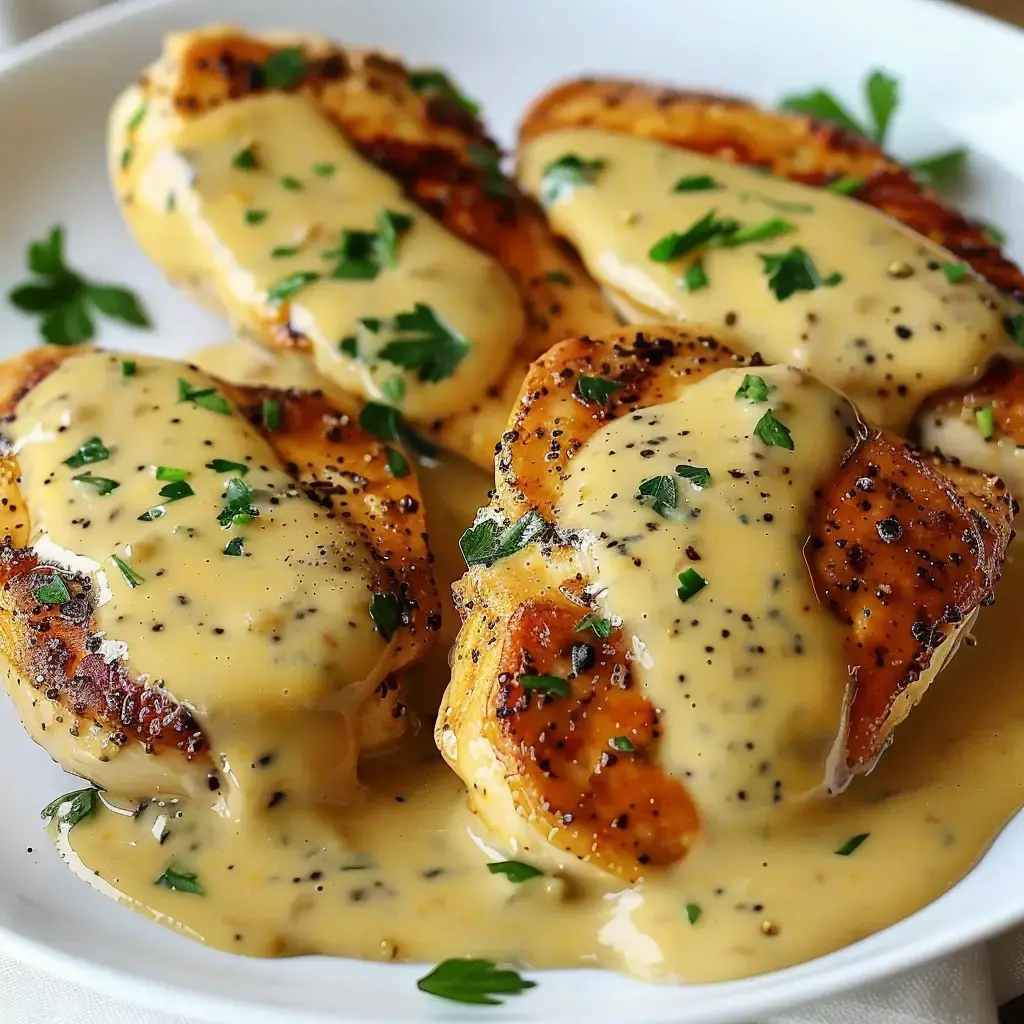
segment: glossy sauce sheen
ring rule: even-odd
[[[140,245],[169,275],[224,308],[240,328],[259,338],[274,330],[287,338],[287,323],[310,339],[318,370],[349,392],[379,400],[384,382],[397,375],[405,382],[404,414],[414,419],[441,417],[466,408],[468,395],[481,395],[500,373],[524,329],[524,314],[514,285],[498,262],[453,235],[403,196],[399,184],[360,155],[310,101],[294,95],[268,94],[235,101],[197,117],[184,119],[153,100],[133,137],[130,164],[121,170],[121,149],[112,154],[125,214]],[[416,304],[425,304],[469,346],[452,373],[435,383],[376,355],[396,335],[385,326],[377,334],[357,322],[412,312]],[[398,239],[394,259],[371,280],[332,278],[344,230],[376,232],[385,211],[411,218],[411,227]],[[274,303],[272,289],[294,275],[319,274],[320,278],[297,288],[286,302]],[[117,125],[129,120],[141,105],[137,91],[129,91],[111,115]],[[356,358],[338,348],[346,336],[356,339]],[[257,166],[236,166],[243,150]]]
[[[852,199],[758,173],[742,166],[644,139],[590,129],[575,129],[544,134],[523,145],[518,176],[527,192],[540,197],[547,167],[567,154],[605,162],[591,182],[569,190],[548,206],[547,213],[556,230],[569,239],[619,310],[631,321],[684,320],[727,323],[748,337],[751,351],[759,351],[766,361],[787,363],[810,371],[852,398],[868,422],[904,432],[921,401],[937,389],[974,377],[994,351],[1012,347],[1003,322],[1011,304],[968,269],[960,282],[950,283],[942,267],[955,260],[950,253],[879,212]],[[788,233],[732,247],[702,246],[670,262],[656,262],[648,255],[655,243],[672,232],[682,233],[711,211],[746,228],[779,218],[793,226]],[[760,255],[784,254],[796,245],[808,252],[821,278],[842,274],[840,283],[799,292],[780,302],[770,288]],[[698,291],[683,288],[684,273],[700,258],[709,283]],[[714,187],[675,192],[677,182],[708,176]]]
[[[1015,596],[1024,591],[1024,567],[1011,559],[995,606],[981,618],[977,646],[963,649],[901,731],[876,770],[833,799],[787,804],[785,816],[737,815],[707,827],[684,862],[631,888],[590,874],[556,877],[541,857],[534,862],[548,873],[518,886],[486,870],[486,863],[515,854],[467,811],[465,789],[429,745],[429,724],[448,674],[443,645],[419,671],[409,694],[419,696],[425,727],[400,758],[388,757],[362,767],[363,803],[348,811],[281,806],[276,816],[252,807],[230,816],[205,809],[202,803],[151,803],[136,817],[105,809],[60,838],[63,853],[86,880],[191,937],[230,950],[261,955],[321,952],[378,959],[434,960],[455,955],[489,956],[535,966],[602,965],[653,979],[701,981],[740,977],[803,961],[869,934],[928,903],[961,877],[1024,797],[1018,754],[1024,739],[1024,699],[1014,666]],[[421,470],[441,590],[463,571],[456,540],[491,485],[487,475],[460,463]],[[803,438],[809,465],[824,463],[842,446],[841,429],[821,424],[834,416],[835,395],[813,388],[788,415],[797,446]],[[753,545],[734,544],[733,559],[707,552],[707,588],[683,608],[741,590],[749,556]],[[739,482],[706,515],[707,530],[732,530],[727,509],[741,510],[745,491]],[[175,892],[153,883],[170,863],[196,875],[206,895]],[[267,366],[234,347],[205,354],[207,360],[230,358],[239,376],[267,380]],[[622,421],[596,436],[580,467],[608,458],[604,442],[632,430]],[[809,701],[821,721],[831,720],[837,698],[826,685]],[[609,600],[631,607],[628,587],[609,577]],[[620,474],[646,474],[653,459],[622,459]],[[646,412],[684,430],[681,411],[662,407]],[[707,794],[726,797],[735,782],[709,776]],[[651,658],[675,649],[668,635],[650,640]],[[850,857],[835,853],[854,835],[870,835]],[[728,722],[723,708],[709,705],[707,722]],[[778,529],[793,531],[780,498]],[[688,903],[702,910],[695,924],[688,921]],[[813,743],[816,764],[828,743]],[[693,456],[709,450],[693,437]],[[759,560],[749,565],[754,576],[765,569]],[[744,531],[766,530],[766,524],[749,523]],[[648,683],[659,700],[671,697]],[[795,686],[785,691],[796,707]],[[817,437],[802,436],[817,423]]]

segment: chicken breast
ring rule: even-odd
[[[310,36],[248,35],[230,27],[216,26],[168,37],[163,55],[117,102],[110,119],[110,174],[127,222],[142,248],[177,283],[228,315],[240,331],[266,345],[304,350],[340,395],[393,403],[411,421],[448,447],[490,468],[494,447],[530,362],[564,337],[610,327],[617,321],[575,258],[556,242],[540,212],[502,175],[499,150],[486,134],[473,105],[438,70],[410,70],[387,54],[346,49]]]
[[[29,731],[63,766],[124,797],[185,796],[242,788],[242,779],[260,770],[243,797],[265,803],[277,791],[307,802],[345,802],[352,794],[359,754],[386,749],[405,729],[401,673],[430,649],[441,622],[418,486],[402,453],[368,436],[317,393],[235,387],[181,362],[91,350],[47,348],[7,361],[0,372],[4,454],[0,567],[0,649],[10,693]]]
[[[630,321],[676,319],[729,323],[741,350],[808,370],[849,395],[872,422],[907,436],[918,430],[917,412],[934,392],[963,389],[981,376],[996,353],[1014,360],[1024,342],[1024,274],[1001,253],[984,228],[950,208],[874,144],[857,134],[801,115],[765,110],[747,102],[625,81],[587,79],[568,82],[536,100],[522,122],[518,175],[526,191],[543,201],[555,230],[572,242],[613,303]],[[952,442],[925,441],[963,459],[977,444]],[[1000,442],[1002,424],[978,442],[982,448]],[[974,428],[974,411],[969,402],[963,417]],[[1006,471],[1005,459],[981,465]],[[1024,474],[1006,481],[1024,489]]]
[[[999,577],[1016,506],[998,479],[924,457],[891,433],[865,425],[846,398],[802,371],[737,355],[729,332],[658,326],[563,342],[534,365],[499,449],[495,497],[461,541],[470,570],[455,589],[464,620],[435,734],[442,753],[468,786],[472,808],[512,847],[568,869],[583,863],[629,879],[680,860],[704,830],[788,813],[809,799],[836,792],[872,763],[950,655]]]

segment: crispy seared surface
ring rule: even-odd
[[[741,99],[697,93],[638,82],[607,79],[578,79],[562,84],[536,100],[522,120],[521,140],[556,130],[585,127],[632,134],[742,164],[766,168],[776,175],[819,188],[846,176],[862,179],[864,184],[851,194],[955,253],[994,286],[1024,302],[1024,275],[987,235],[983,226],[964,217],[916,180],[908,169],[861,135],[805,115],[767,110]]]
[[[289,473],[313,499],[358,531],[397,591],[407,599],[404,638],[391,647],[388,678],[361,711],[361,730],[368,747],[393,739],[404,712],[396,673],[421,658],[433,643],[440,625],[439,601],[430,566],[422,501],[414,475],[395,479],[387,470],[387,447],[364,434],[347,416],[335,412],[320,393],[242,387],[221,383],[220,389],[270,442]],[[58,570],[38,559],[28,543],[32,510],[17,497],[17,459],[9,452],[2,457],[9,498],[4,498],[4,536],[0,554],[0,650],[20,677],[70,714],[72,734],[77,736],[78,722],[97,723],[115,744],[139,743],[147,753],[176,755],[209,762],[210,754],[199,722],[165,690],[147,686],[137,677],[150,666],[135,666],[132,673],[121,658],[108,661],[99,653],[93,620],[95,596],[90,576],[59,570],[73,600],[57,606],[40,606],[33,595],[41,576],[51,576]],[[19,400],[60,363],[90,350],[48,348],[31,351],[0,366],[0,416],[11,415]],[[274,431],[263,430],[260,410],[263,399],[272,396],[280,402],[283,423]]]
[[[610,329],[617,321],[575,256],[555,239],[539,209],[510,183],[488,187],[488,173],[479,160],[480,153],[497,158],[501,154],[479,120],[453,101],[418,94],[409,83],[409,69],[391,56],[376,52],[340,48],[322,39],[248,36],[236,30],[217,28],[194,32],[179,61],[141,82],[146,96],[169,91],[175,110],[183,116],[198,116],[218,105],[266,91],[262,66],[277,49],[302,46],[308,70],[295,90],[311,98],[359,153],[400,181],[407,195],[456,235],[494,257],[504,266],[522,298],[528,329],[509,359],[508,370],[482,401],[452,419],[420,425],[446,445],[489,469],[496,439],[503,428],[530,363],[558,341],[587,332]],[[264,340],[271,345],[308,347],[308,340],[289,326],[289,303],[283,302],[274,321],[267,322]]]
[[[633,880],[649,865],[663,865],[680,859],[700,829],[699,816],[683,785],[658,766],[658,711],[634,685],[621,627],[605,639],[575,629],[589,611],[586,584],[569,545],[549,530],[527,570],[520,555],[470,570],[454,590],[465,621],[455,652],[452,680],[438,725],[439,745],[452,760],[443,732],[450,729],[461,743],[478,733],[494,745],[516,807],[554,846]],[[831,479],[822,481],[805,552],[815,591],[846,628],[845,651],[853,685],[846,761],[854,771],[871,764],[898,718],[893,706],[929,665],[934,651],[958,623],[988,600],[999,574],[1016,507],[999,480],[953,466],[943,476],[940,460],[927,460],[893,436],[864,428]],[[534,365],[500,446],[493,511],[513,522],[532,510],[551,520],[574,455],[604,423],[644,407],[674,400],[693,380],[722,367],[756,364],[730,351],[727,335],[679,327],[657,327],[563,342]],[[622,384],[605,407],[589,405],[574,391],[580,374],[603,376]],[[520,682],[533,673],[568,677],[572,694],[554,700]],[[612,752],[607,739],[637,729],[635,752]]]

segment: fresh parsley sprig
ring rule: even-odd
[[[96,333],[94,313],[139,328],[149,328],[153,325],[140,299],[130,290],[122,286],[93,282],[67,265],[64,250],[65,238],[64,227],[54,226],[46,238],[31,242],[28,249],[28,268],[36,277],[14,288],[7,296],[11,304],[23,313],[40,317],[39,330],[45,341],[54,345],[73,346],[90,341]]]
[[[546,165],[543,170],[540,194],[541,203],[545,206],[549,206],[567,197],[579,187],[594,184],[600,174],[606,168],[606,161],[600,158],[586,159],[575,153],[567,153]]]
[[[453,375],[462,359],[469,353],[470,345],[466,338],[442,319],[433,308],[422,303],[416,303],[412,311],[398,313],[390,323],[396,338],[383,346],[378,353],[379,358],[416,373],[420,381],[434,383],[442,381]]]
[[[491,564],[514,554],[532,543],[549,535],[552,529],[551,525],[532,509],[515,522],[504,525],[491,518],[480,519],[464,533],[458,544],[468,567]]]
[[[55,820],[59,826],[70,828],[92,817],[100,807],[99,791],[94,787],[88,787],[77,791],[73,791],[60,796],[45,806],[39,814],[46,821]]]
[[[514,970],[498,968],[493,961],[479,958],[457,958],[443,961],[417,982],[418,988],[423,992],[453,1001],[477,1005],[499,1005],[503,1002],[495,996],[517,995],[536,986],[535,982],[524,979]]]

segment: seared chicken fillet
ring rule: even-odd
[[[394,476],[394,451],[366,435],[318,393],[235,387],[183,363],[90,350],[48,349],[6,361],[0,376],[4,447],[3,546],[0,550],[0,645],[7,685],[29,731],[62,765],[119,795],[137,797],[207,794],[239,779],[250,762],[263,768],[256,799],[266,799],[291,778],[290,795],[312,802],[346,800],[359,754],[386,749],[405,729],[401,671],[427,653],[440,623],[418,486],[412,473]]]
[[[434,70],[411,71],[389,54],[343,48],[310,36],[251,36],[229,27],[213,27],[169,37],[163,55],[117,103],[110,120],[111,173],[126,219],[142,248],[175,282],[230,316],[240,332],[269,346],[305,350],[338,394],[395,403],[407,418],[448,447],[489,468],[495,445],[530,362],[564,337],[610,327],[617,321],[575,258],[556,242],[539,210],[499,170],[500,153],[469,104]]]
[[[998,479],[922,456],[891,433],[864,425],[845,398],[797,369],[762,366],[733,352],[729,332],[658,326],[563,342],[533,366],[499,449],[495,497],[462,541],[470,569],[455,590],[464,620],[436,730],[438,747],[469,788],[472,808],[513,847],[568,868],[578,860],[629,879],[681,859],[703,830],[784,811],[815,795],[834,792],[871,765],[956,646],[998,579],[1016,506]]]
[[[961,419],[978,435],[971,400],[962,395],[997,353],[1013,359],[1024,339],[1024,273],[1001,252],[982,225],[959,214],[862,135],[802,115],[771,111],[734,98],[704,95],[627,81],[573,80],[538,98],[521,123],[519,181],[544,202],[555,230],[573,243],[609,298],[629,320],[682,319],[733,324],[742,351],[757,351],[766,361],[798,365],[848,394],[871,421],[913,438],[923,430],[922,445],[1006,475],[1007,484],[1024,487],[1024,474],[992,448],[1024,445],[1024,436],[997,416],[993,432],[984,421],[978,437],[955,427],[941,433],[917,415],[923,403],[940,390],[948,396],[943,423]],[[711,213],[710,232],[689,247],[674,239]],[[559,193],[559,173],[573,178]],[[567,156],[583,162],[558,168]]]

